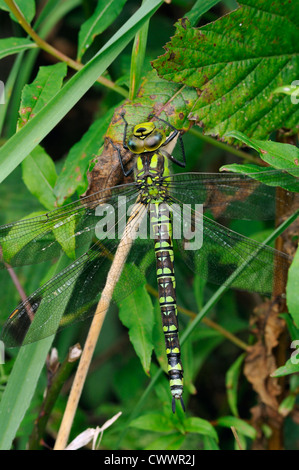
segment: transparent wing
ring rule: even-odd
[[[77,249],[90,241],[94,235],[95,228],[99,220],[97,213],[98,206],[105,204],[117,205],[120,196],[125,196],[128,202],[134,201],[138,192],[134,183],[104,190],[57,209],[36,217],[25,219],[12,223],[0,226],[0,268],[11,266],[20,266],[34,264],[58,257],[63,250],[71,259],[75,259],[77,255]]]
[[[106,190],[39,217],[18,222],[0,227],[0,243],[2,250],[2,264],[21,265],[39,262],[57,256],[62,250],[75,258],[77,248],[84,243],[89,243],[95,233],[99,219],[96,211],[96,207],[103,207],[108,200],[115,215],[115,222],[109,228],[107,237],[99,240],[84,254],[18,306],[10,316],[2,331],[2,339],[8,347],[28,343],[53,334],[57,329],[94,314],[121,238],[121,227],[125,218],[119,196],[125,196],[125,207],[136,199],[139,188],[134,183]],[[231,231],[205,216],[197,220],[197,211],[192,209],[191,226],[202,238],[202,246],[190,248],[191,241],[183,232],[177,240],[185,261],[193,271],[218,284],[227,284],[229,275],[239,271],[231,285],[236,288],[266,293],[272,292],[274,270],[276,279],[283,275],[291,259],[286,255]],[[270,176],[271,187],[243,175],[229,174],[178,174],[167,178],[173,205],[178,204],[177,215],[183,210],[185,204],[201,203],[216,216],[226,216],[242,218],[269,218],[273,216],[277,199],[273,193],[277,184],[292,184],[296,190],[298,181],[290,180],[286,173],[274,170]],[[141,282],[145,282],[144,274],[147,267],[152,267],[154,260],[154,251],[146,230],[146,236],[136,240],[132,248],[123,273],[116,287],[114,297],[117,301],[132,292]],[[137,259],[143,266],[142,271],[135,268]],[[134,218],[138,218],[137,210]]]
[[[299,169],[292,169],[292,174],[279,170],[272,170],[262,171],[254,175],[259,181],[243,174],[231,173],[207,174],[209,173],[185,173],[173,175],[167,178],[170,193],[174,200],[178,200],[182,203],[187,204],[202,203],[205,211],[210,211],[214,218],[222,217],[226,217],[234,219],[253,220],[265,220],[274,218],[276,210],[282,208],[285,210],[292,207],[293,199],[293,191],[299,192]],[[276,186],[289,189],[282,196],[276,192]]]
[[[176,241],[183,259],[190,269],[204,278],[216,284],[229,286],[243,290],[256,292],[267,295],[272,293],[275,283],[279,283],[284,277],[291,262],[292,258],[286,254],[241,235],[221,225],[203,214],[191,209],[191,227],[182,224],[182,230],[186,231]],[[178,210],[175,205],[174,218],[181,218],[183,206]],[[230,279],[233,274],[234,278]]]
[[[14,310],[3,327],[1,338],[7,348],[30,343],[51,335],[73,322],[84,320],[94,314],[103,289],[107,281],[107,276],[112,264],[117,257],[118,246],[121,242],[126,250],[127,243],[132,250],[127,257],[127,263],[124,268],[113,295],[113,300],[118,301],[128,295],[142,283],[145,283],[145,270],[154,262],[154,252],[151,240],[145,239],[138,240],[136,244],[131,245],[135,235],[135,221],[139,215],[139,210],[134,212],[134,216],[131,222],[125,228],[126,239],[123,238],[121,218],[108,232],[105,240],[99,240],[84,254],[48,282],[38,289]],[[145,263],[142,269],[137,268],[133,261],[141,261],[144,256],[148,258],[149,251],[152,255]]]

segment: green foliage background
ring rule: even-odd
[[[88,184],[87,171],[103,160],[105,136],[121,143],[123,128],[115,118],[119,106],[125,106],[127,118],[132,125],[145,120],[151,112],[163,112],[171,124],[183,131],[187,157],[187,171],[217,171],[224,165],[232,171],[250,171],[264,161],[276,168],[296,169],[299,157],[298,147],[294,144],[298,127],[299,109],[281,89],[292,84],[299,77],[299,60],[298,1],[246,0],[238,3],[234,1],[174,0],[170,6],[158,0],[138,1],[111,1],[108,9],[104,0],[50,0],[46,3],[23,0],[15,0],[26,21],[38,35],[18,24],[11,8],[14,2],[0,0],[0,38],[1,80],[5,81],[6,105],[0,105],[1,146],[0,151],[0,220],[2,224],[51,209],[76,199],[86,191]],[[165,367],[164,342],[157,299],[143,286],[108,313],[72,431],[71,439],[87,428],[100,425],[120,411],[122,415],[104,434],[101,444],[103,449],[232,449],[238,447],[230,431],[231,425],[236,428],[243,448],[251,448],[261,430],[252,426],[250,408],[257,403],[257,396],[243,375],[244,349],[254,341],[248,320],[257,301],[252,297],[212,286],[182,267],[177,270],[178,304],[185,309],[180,313],[188,413],[170,413],[168,382],[162,372]],[[42,405],[47,376],[44,365],[50,346],[54,343],[62,363],[70,345],[80,341],[82,345],[89,325],[80,323],[69,328],[58,335],[10,352],[4,365],[0,365],[0,449],[24,449],[32,440],[33,425]],[[287,360],[275,375],[288,377],[281,406],[284,411],[283,442],[286,448],[296,448],[299,431],[291,416],[296,411],[298,387],[295,374],[299,369]],[[65,253],[55,265],[49,263],[17,269],[17,275],[26,293],[32,292],[67,264],[72,256],[72,247],[65,247]],[[298,254],[291,268],[287,290],[288,300],[287,333],[290,340],[296,339],[298,322]],[[7,272],[0,272],[1,293],[0,320],[2,324],[18,302],[19,296]],[[42,439],[52,447],[65,406],[70,384],[67,380],[65,386],[55,404]],[[261,241],[274,230],[274,225],[236,221],[230,228]],[[207,312],[222,331],[207,323],[198,323]],[[190,321],[198,312],[196,329]],[[261,431],[269,439],[269,429],[265,426]],[[292,136],[292,145],[283,143]]]

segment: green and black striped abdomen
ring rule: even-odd
[[[183,407],[182,395],[183,387],[183,370],[180,357],[181,355],[178,334],[178,326],[175,283],[174,266],[174,256],[172,238],[172,225],[171,216],[168,205],[163,202],[150,203],[150,220],[154,238],[157,269],[157,276],[159,299],[162,318],[163,330],[165,336],[166,350],[168,362],[168,373],[173,401],[172,407],[175,412],[175,399],[180,399]]]

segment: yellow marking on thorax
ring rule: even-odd
[[[143,164],[142,160],[140,156],[139,155],[137,159],[136,166],[138,171],[141,171],[143,168],[144,167]]]

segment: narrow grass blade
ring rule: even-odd
[[[56,96],[55,95],[44,108],[0,149],[0,181],[1,183],[32,150],[48,134],[94,83],[132,39],[137,32],[142,26],[154,13],[158,8],[162,2],[158,0],[152,0],[151,2],[147,2],[130,18],[95,56],[78,72],[73,76]]]

